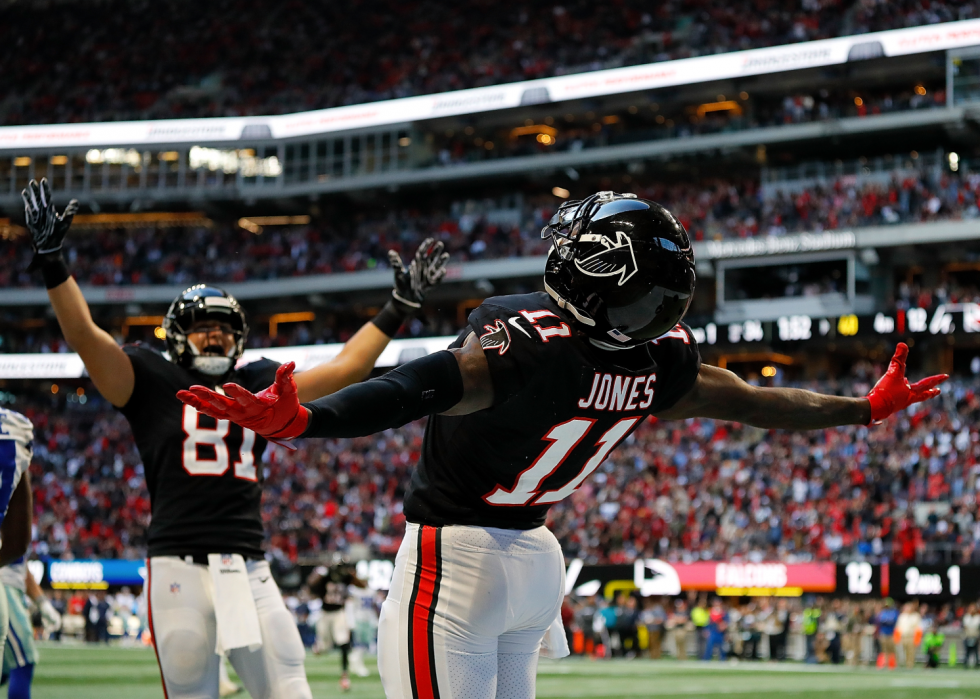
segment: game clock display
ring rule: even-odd
[[[943,565],[888,565],[888,595],[898,599],[946,599],[959,598],[972,600],[980,596],[980,567],[953,564]]]

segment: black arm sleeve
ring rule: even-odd
[[[303,405],[310,411],[309,422],[302,437],[353,437],[366,436],[391,428],[398,427],[425,416],[446,411],[458,404],[463,396],[462,376],[455,356],[451,352],[443,350],[410,362],[380,377],[348,387],[338,392]]]

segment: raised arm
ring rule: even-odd
[[[367,377],[386,346],[397,333],[404,320],[420,309],[427,292],[441,281],[445,274],[449,256],[444,250],[444,244],[429,238],[422,242],[407,268],[396,251],[389,251],[389,260],[394,272],[394,286],[391,298],[376,317],[364,325],[344,346],[341,352],[334,359],[295,375],[299,399],[304,402],[328,395]]]
[[[72,200],[61,215],[57,215],[46,179],[42,179],[40,185],[32,180],[22,194],[25,204],[25,216],[35,253],[30,269],[40,271],[48,291],[48,295],[65,339],[71,348],[79,354],[97,388],[104,397],[117,407],[125,405],[132,393],[135,381],[133,369],[128,357],[109,334],[95,324],[83,295],[68,269],[62,253],[63,242],[77,207],[77,202]]]
[[[180,399],[208,415],[221,419],[228,419],[272,440],[287,440],[299,437],[349,437],[364,436],[398,426],[431,414],[464,415],[493,406],[494,391],[487,361],[479,342],[474,334],[470,334],[462,348],[438,352],[408,363],[380,377],[344,389],[332,395],[301,405],[292,376],[293,363],[284,364],[278,371],[275,384],[259,394],[252,394],[236,384],[225,384],[223,396],[200,385],[177,394]]]
[[[701,417],[740,422],[763,428],[808,430],[850,424],[868,424],[882,420],[910,405],[940,395],[939,385],[947,379],[947,375],[931,376],[911,386],[905,377],[905,363],[909,347],[900,342],[886,372],[866,398],[850,398],[826,395],[799,389],[754,387],[746,383],[731,372],[703,364],[693,389],[670,409],[657,414],[662,419],[681,419]]]

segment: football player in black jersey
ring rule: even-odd
[[[62,243],[76,209],[74,200],[60,216],[52,203],[46,180],[24,190],[27,223],[36,255],[30,268],[40,270],[64,337],[82,359],[98,391],[128,418],[143,462],[153,513],[147,535],[149,620],[167,697],[218,697],[219,649],[226,653],[254,699],[293,699],[311,696],[303,665],[304,651],[297,630],[264,559],[260,465],[267,440],[248,429],[204,415],[177,400],[176,393],[197,383],[213,387],[230,380],[257,392],[273,383],[278,365],[266,358],[240,366],[248,329],[244,313],[235,298],[215,287],[197,284],[174,300],[164,320],[169,358],[140,345],[121,346],[93,322],[87,304],[62,255]],[[420,306],[427,290],[443,278],[448,257],[440,243],[424,242],[407,269],[395,252],[390,255],[395,272],[395,290],[382,311],[351,338],[336,358],[296,376],[297,394],[305,400],[323,396],[366,377],[403,320]]]
[[[341,555],[335,553],[335,558],[330,566],[318,566],[310,575],[306,583],[311,593],[322,601],[322,612],[316,623],[316,643],[313,650],[317,653],[327,651],[334,646],[340,648],[342,673],[341,688],[346,691],[350,689],[349,671],[349,655],[351,651],[351,632],[345,608],[350,584],[365,589],[368,583],[357,577],[355,566]],[[363,661],[356,658],[363,670]]]
[[[682,321],[695,288],[694,253],[684,227],[663,206],[631,196],[602,191],[584,200],[564,203],[541,234],[554,240],[543,279],[546,292],[490,298],[470,315],[469,325],[450,349],[416,360],[380,377],[301,406],[284,364],[273,389],[255,396],[240,387],[225,385],[226,397],[200,386],[180,394],[181,399],[214,416],[235,421],[270,438],[363,436],[429,415],[422,455],[403,503],[408,524],[379,626],[379,668],[388,698],[533,698],[538,651],[545,645],[554,655],[568,653],[558,616],[564,592],[564,564],[557,540],[543,525],[548,507],[574,492],[644,418],[680,419],[699,417],[738,421],[765,428],[808,429],[879,421],[913,403],[937,396],[945,376],[933,376],[910,386],[904,375],[907,347],[900,344],[886,374],[865,399],[829,396],[793,389],[752,387],[728,371],[702,364],[695,339]]]

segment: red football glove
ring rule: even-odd
[[[294,439],[305,431],[309,417],[309,411],[301,406],[297,394],[297,389],[293,374],[295,363],[290,362],[278,367],[274,384],[255,395],[235,383],[224,384],[225,396],[198,384],[176,394],[181,401],[214,418],[228,420],[253,431],[267,439],[281,444],[280,440]]]
[[[938,386],[950,377],[945,374],[931,376],[911,385],[905,377],[906,361],[909,349],[905,343],[899,343],[887,371],[868,394],[867,398],[871,406],[871,424],[878,423],[895,413],[911,405],[940,395],[941,391]]]

